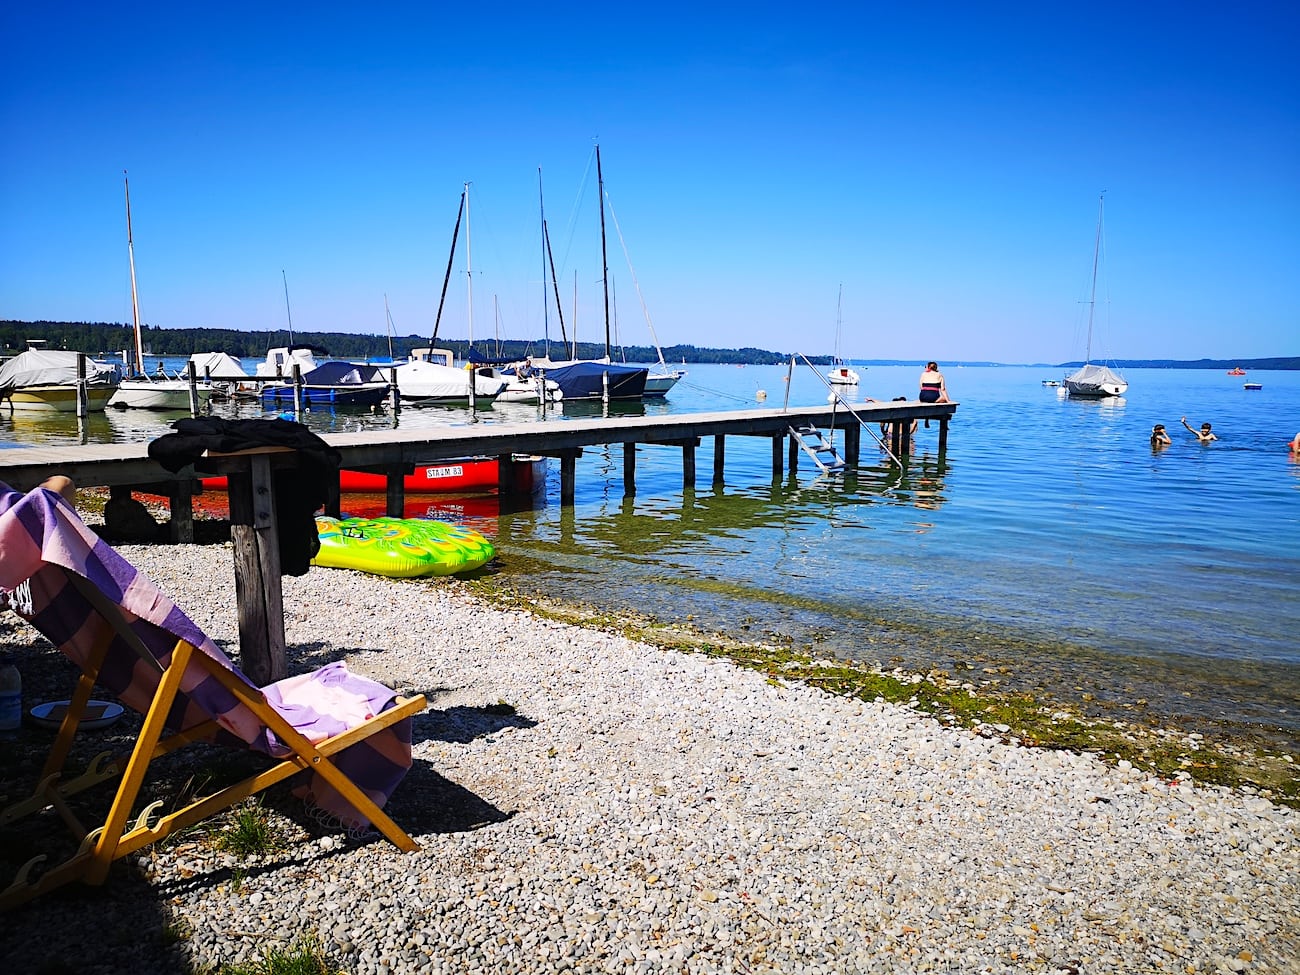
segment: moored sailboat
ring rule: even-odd
[[[134,339],[134,359],[130,373],[120,384],[107,403],[110,407],[173,410],[197,409],[207,404],[212,392],[211,386],[191,384],[187,381],[173,378],[148,376],[144,365],[141,326],[139,311],[133,248],[133,239],[128,179],[124,171],[124,180]]]
[[[841,283],[837,303],[837,316],[834,353],[832,367],[827,376],[827,380],[834,385],[858,385],[860,381],[860,375],[843,361],[840,355],[840,349],[842,325],[842,285]]]
[[[1091,349],[1094,318],[1096,285],[1103,223],[1104,192],[1100,198],[1098,220],[1095,242],[1088,313],[1087,340],[1084,363],[1080,369],[1065,378],[1064,385],[1070,397],[1095,399],[1121,396],[1128,390],[1129,384],[1117,373],[1104,365],[1091,363]]]

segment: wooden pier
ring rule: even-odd
[[[659,416],[620,416],[543,420],[515,424],[493,423],[327,434],[321,438],[341,453],[343,468],[388,474],[388,510],[400,516],[404,499],[402,478],[418,465],[469,457],[498,457],[502,465],[501,485],[509,492],[508,469],[515,455],[539,455],[560,460],[561,505],[573,505],[577,462],[585,447],[623,444],[625,494],[635,495],[635,449],[642,445],[677,447],[682,453],[684,487],[695,488],[697,450],[704,438],[713,437],[715,483],[724,480],[726,439],[737,435],[770,439],[773,479],[782,477],[786,465],[796,470],[800,448],[791,431],[811,426],[842,438],[843,461],[851,467],[859,462],[864,423],[874,431],[881,422],[903,430],[914,420],[936,420],[939,424],[939,452],[946,451],[948,424],[958,408],[956,403],[926,404],[916,401],[755,409]],[[193,469],[171,474],[147,456],[147,444],[44,445],[0,450],[0,480],[19,490],[30,489],[52,474],[68,475],[79,487],[104,487],[160,494],[171,498],[174,532],[186,537],[191,495],[199,490]],[[895,440],[894,453],[905,454],[908,443]]]

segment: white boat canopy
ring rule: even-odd
[[[83,354],[73,351],[38,349],[29,349],[12,358],[0,363],[0,390],[34,386],[73,385],[78,381],[78,360]],[[119,367],[95,362],[89,356],[85,356],[86,381],[91,385],[114,385],[121,379]]]

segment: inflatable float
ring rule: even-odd
[[[311,563],[318,567],[349,568],[393,578],[448,575],[479,568],[495,556],[495,548],[480,532],[439,521],[383,517],[338,519],[318,515],[315,519],[321,548]]]

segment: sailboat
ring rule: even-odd
[[[1102,234],[1104,207],[1104,192],[1100,198],[1092,271],[1088,316],[1087,341],[1084,364],[1079,370],[1065,378],[1064,383],[1068,396],[1093,399],[1122,396],[1130,386],[1124,379],[1105,365],[1091,363],[1091,349],[1095,304],[1096,284]]]
[[[474,366],[470,369],[457,369],[454,365],[454,356],[450,350],[435,347],[448,285],[452,271],[462,218],[466,225],[466,260],[468,319],[472,347],[472,267],[468,243],[469,233],[469,182],[464,185],[453,233],[453,238],[430,346],[413,349],[407,362],[397,366],[396,371],[401,400],[410,404],[476,404],[492,402],[506,385],[506,380],[490,370]]]
[[[828,381],[834,385],[859,385],[860,377],[856,371],[843,362],[840,356],[840,350],[842,319],[842,283],[839,288],[839,294],[837,302],[837,316],[833,367],[827,375]]]
[[[133,239],[129,193],[129,181],[124,170],[124,180],[134,336],[134,358],[128,377],[123,379],[106,405],[114,407],[171,410],[186,410],[191,408],[191,394],[195,399],[194,405],[200,408],[206,405],[212,393],[212,386],[195,384],[192,391],[189,381],[164,376],[150,377],[145,370],[133,250]]]
[[[546,378],[559,384],[565,401],[588,400],[640,400],[644,397],[648,369],[613,363],[611,353],[609,278],[606,245],[604,194],[599,145],[595,150],[600,202],[602,281],[604,288],[605,354],[602,358],[587,360],[573,359],[556,361],[549,358],[549,347],[545,357],[532,359],[527,368],[544,371]],[[543,255],[549,252],[545,221],[543,217]],[[554,266],[552,260],[551,268],[554,285]]]

